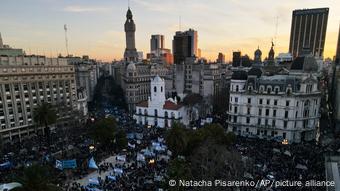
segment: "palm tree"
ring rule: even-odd
[[[50,130],[49,125],[56,123],[57,117],[56,111],[55,110],[50,103],[42,102],[34,111],[34,120],[37,125],[43,126],[45,127],[44,130],[46,137],[48,145],[49,148],[50,146]]]
[[[19,188],[14,189],[16,190],[14,191],[60,191],[61,189],[52,183],[53,179],[48,168],[44,166],[34,165],[24,169],[23,174],[19,177],[17,178],[17,182],[18,182],[23,185]]]

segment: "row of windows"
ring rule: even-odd
[[[259,105],[263,105],[264,103],[268,104],[266,105],[270,105],[272,104],[271,99],[266,99],[266,101],[267,102],[264,102],[265,99],[261,98],[257,100]],[[290,100],[286,100],[285,105],[286,107],[291,106],[292,106],[292,105]],[[304,106],[309,106],[310,104],[310,100],[306,100],[304,103]],[[273,105],[278,105],[278,99],[274,99],[273,101]],[[247,102],[248,104],[252,104],[252,100],[251,98],[247,98]],[[239,100],[238,97],[234,97],[235,103],[238,103]],[[315,105],[319,104],[318,103],[318,99],[315,99],[313,100]],[[230,99],[231,103],[233,101],[233,97],[231,95]],[[297,108],[299,105],[299,101],[297,101],[296,104]]]
[[[262,126],[260,125],[269,126],[276,127],[277,123],[276,125],[276,121],[275,119],[271,120],[271,124],[269,124],[269,120],[267,119],[258,118],[257,123],[257,125]],[[302,121],[303,123],[303,128],[307,128],[308,126],[308,119]],[[237,123],[239,118],[237,117],[239,116],[235,116],[234,115],[232,123],[233,121],[233,123]],[[283,121],[283,127],[286,128],[288,127],[288,121]],[[250,117],[247,117],[246,120],[246,124],[250,125]],[[295,127],[297,127],[297,121],[295,121],[294,126]],[[231,115],[229,118],[231,119]],[[263,122],[264,119],[264,124]]]

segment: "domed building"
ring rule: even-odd
[[[262,61],[262,57],[261,59],[262,55],[262,51],[259,49],[259,46],[257,50],[255,50],[254,55],[254,62],[257,63],[261,63]]]

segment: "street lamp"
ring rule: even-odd
[[[282,142],[283,145],[288,145],[288,140],[286,139],[285,138]]]

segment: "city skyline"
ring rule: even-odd
[[[316,2],[309,0],[296,2],[288,1],[283,4],[275,1],[265,0],[255,3],[243,2],[234,0],[226,1],[216,0],[212,6],[203,0],[197,1],[173,1],[160,3],[154,0],[131,0],[130,5],[136,25],[136,47],[138,51],[143,51],[145,56],[150,50],[150,38],[152,34],[161,34],[165,36],[165,48],[172,49],[172,40],[175,33],[180,27],[182,31],[192,28],[198,31],[198,46],[202,51],[202,56],[212,61],[216,59],[219,52],[225,53],[227,62],[231,60],[232,51],[239,50],[253,58],[253,54],[259,45],[264,57],[268,56],[272,38],[275,44],[275,54],[288,51],[292,11],[296,9],[330,7],[326,38],[324,58],[334,57],[337,40],[340,15],[335,10],[340,9],[340,3],[333,1]],[[127,1],[112,2],[104,0],[98,2],[84,1],[74,1],[70,2],[50,0],[26,0],[25,6],[15,1],[6,1],[2,2],[4,9],[0,14],[1,33],[4,43],[17,48],[22,48],[29,54],[42,54],[48,56],[56,56],[60,53],[66,55],[63,25],[68,24],[69,53],[78,56],[87,55],[100,60],[109,61],[115,59],[119,60],[123,57],[125,46],[124,23],[128,5]],[[276,31],[276,20],[278,20],[278,26]],[[179,27],[179,17],[181,17],[181,23]]]

